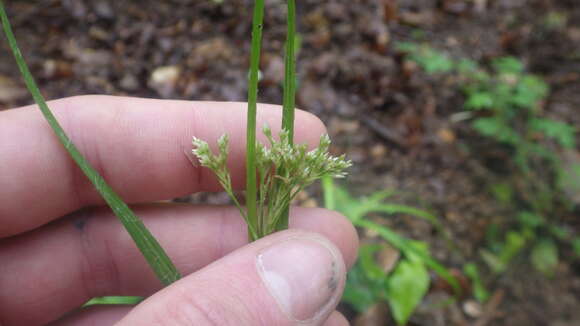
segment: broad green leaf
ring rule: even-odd
[[[492,94],[487,92],[477,92],[470,95],[467,99],[464,105],[466,109],[471,109],[475,110],[493,108],[494,104],[494,99]]]
[[[436,50],[427,45],[421,45],[409,42],[401,42],[396,44],[396,49],[409,55],[409,59],[415,62],[420,66],[428,73],[444,73],[452,71],[454,67],[454,63],[447,54]]]
[[[545,135],[554,139],[564,148],[575,148],[575,133],[577,132],[577,128],[572,125],[566,123],[544,118],[537,118],[530,121],[529,125],[532,130],[544,133]]]
[[[495,198],[499,201],[505,204],[507,204],[512,200],[513,196],[513,190],[511,186],[507,183],[496,183],[491,186],[491,191]]]
[[[502,126],[501,122],[497,119],[493,117],[488,117],[484,118],[480,118],[476,119],[473,125],[476,130],[485,136],[494,137],[501,132]]]
[[[458,63],[457,64],[457,71],[461,74],[467,74],[472,73],[478,70],[479,68],[478,64],[474,61],[469,59],[460,59]]]
[[[548,87],[546,83],[542,80],[534,76],[528,75],[520,79],[517,84],[515,90],[515,94],[511,98],[512,103],[520,107],[525,108],[533,109],[539,101],[547,95],[548,91]]]
[[[502,57],[492,61],[492,65],[496,71],[496,72],[501,73],[521,74],[524,70],[524,66],[521,61],[516,58],[512,57]]]
[[[517,216],[518,221],[525,227],[530,228],[536,228],[544,224],[545,220],[540,216],[532,212],[526,211],[521,211]]]
[[[438,52],[434,50],[430,50],[425,53],[425,57],[421,58],[420,62],[424,68],[427,73],[445,73],[449,72],[453,69],[454,65],[452,60],[445,54],[441,52]]]
[[[506,239],[506,243],[505,243],[500,256],[501,261],[505,264],[509,263],[524,247],[526,242],[526,238],[524,234],[514,231],[511,231],[507,233]]]
[[[417,306],[421,301],[427,292],[430,282],[429,275],[424,265],[420,262],[402,261],[397,266],[390,276],[387,283],[388,295],[388,301],[394,318],[399,325],[405,325],[413,312]]]
[[[543,239],[536,244],[533,248],[531,254],[531,260],[534,267],[540,272],[549,277],[553,277],[555,273],[559,261],[558,254],[558,250],[556,244],[550,239]]]
[[[521,137],[517,134],[515,130],[504,124],[499,118],[495,117],[485,117],[483,118],[479,118],[474,121],[473,126],[477,131],[483,135],[497,140],[504,143],[512,145],[517,144],[521,142]]]

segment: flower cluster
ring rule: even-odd
[[[287,131],[280,131],[279,136],[279,142],[275,140],[270,129],[266,126],[262,129],[270,145],[259,144],[256,149],[256,163],[258,182],[257,223],[249,221],[245,210],[240,204],[233,192],[230,173],[227,167],[228,147],[228,138],[225,134],[218,141],[218,154],[213,154],[206,142],[194,137],[193,142],[194,148],[192,152],[198,159],[201,165],[210,169],[215,173],[220,183],[239,209],[242,216],[247,222],[251,232],[255,232],[259,236],[263,236],[273,232],[285,209],[298,193],[313,182],[325,176],[338,177],[343,177],[347,174],[343,171],[352,164],[344,156],[334,157],[329,154],[330,138],[326,134],[320,137],[319,147],[309,152],[305,144],[296,145],[292,144]]]

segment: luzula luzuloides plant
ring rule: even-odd
[[[279,141],[275,140],[269,127],[265,126],[262,130],[270,145],[258,144],[255,157],[258,183],[257,214],[256,224],[249,218],[246,210],[240,203],[233,191],[230,173],[227,167],[228,149],[228,135],[223,135],[218,141],[218,155],[212,152],[207,142],[194,137],[193,142],[194,147],[193,153],[198,159],[201,165],[210,169],[215,173],[221,185],[234,202],[248,226],[249,233],[252,240],[258,239],[276,231],[278,224],[289,204],[299,192],[318,179],[327,176],[341,178],[347,174],[343,171],[352,164],[344,156],[334,157],[329,154],[330,138],[325,134],[321,136],[318,147],[309,152],[306,144],[295,145],[291,144],[288,130],[282,130],[279,134]]]

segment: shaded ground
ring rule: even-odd
[[[479,261],[478,249],[483,243],[486,226],[492,221],[509,225],[513,212],[498,206],[485,187],[485,182],[503,177],[490,172],[486,158],[494,154],[477,151],[486,147],[485,140],[478,138],[466,124],[450,122],[449,116],[461,110],[462,98],[444,79],[435,79],[404,63],[393,47],[396,41],[422,40],[457,57],[466,57],[483,62],[501,55],[514,55],[525,61],[533,72],[541,75],[550,82],[552,92],[545,106],[547,115],[579,126],[580,122],[580,6],[576,0],[411,0],[407,1],[387,0],[327,1],[299,0],[299,28],[303,41],[298,64],[300,84],[298,106],[317,114],[327,123],[337,152],[345,152],[356,163],[348,180],[350,192],[361,195],[388,188],[399,190],[398,201],[430,209],[440,217],[459,251],[450,251],[440,236],[426,223],[404,216],[381,221],[408,236],[429,242],[434,256],[458,271],[466,261]],[[28,1],[11,1],[8,7],[21,47],[46,97],[52,98],[91,93],[203,100],[245,100],[251,9],[251,1],[225,0],[222,5],[209,1],[114,1],[48,0],[38,4]],[[442,294],[434,289],[412,320],[413,325],[580,325],[580,263],[569,260],[560,263],[556,279],[550,281],[536,274],[522,258],[501,278],[487,280],[496,295],[481,314],[473,313],[468,306],[474,302],[469,299],[439,309],[430,305]],[[284,1],[268,1],[262,68],[261,102],[280,103],[283,72],[282,50],[285,31]],[[0,47],[0,109],[30,103],[3,41]],[[580,231],[580,216],[570,214],[561,218]],[[555,18],[555,28],[550,27],[550,18]],[[365,239],[374,236],[363,232]]]

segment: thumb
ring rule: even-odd
[[[321,325],[334,310],[341,296],[344,286],[346,269],[340,251],[328,240],[319,235],[302,231],[289,230],[266,237],[239,249],[193,274],[182,279],[152,296],[131,311],[118,325],[297,325]]]

